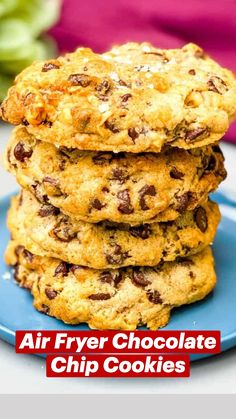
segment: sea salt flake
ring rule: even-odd
[[[114,59],[114,61],[122,64],[130,64],[128,65],[132,64],[132,62],[129,58],[121,56],[116,56]]]
[[[117,73],[113,72],[110,73],[110,78],[113,80],[118,82],[119,81],[119,77]]]
[[[108,111],[109,109],[109,104],[105,103],[101,103],[103,104],[100,104],[98,108],[101,113],[104,113]]]
[[[112,56],[107,54],[103,54],[102,57],[105,61],[108,61],[112,59]]]
[[[159,71],[160,71],[160,69],[162,66],[161,62],[159,65],[151,66],[150,68],[150,72],[155,73]]]
[[[143,46],[142,49],[142,51],[147,53],[151,51],[151,48],[147,46]]]

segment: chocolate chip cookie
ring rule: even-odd
[[[139,326],[144,325],[153,330],[165,326],[169,321],[171,310],[182,305],[193,303],[204,298],[212,291],[216,283],[216,277],[214,269],[214,262],[210,248],[206,248],[203,252],[185,259],[180,259],[174,262],[168,262],[156,268],[130,268],[115,270],[108,270],[100,271],[66,263],[57,259],[35,256],[16,242],[11,242],[6,253],[6,262],[14,267],[14,276],[19,285],[30,290],[34,298],[34,305],[36,309],[47,315],[55,317],[69,324],[78,324],[86,321],[91,328],[102,329],[113,329],[134,330]]]
[[[39,139],[62,146],[84,150],[94,150],[120,152],[159,152],[166,145],[188,149],[214,143],[224,135],[236,113],[236,81],[233,73],[223,68],[207,56],[201,48],[193,44],[189,44],[179,49],[161,50],[149,44],[128,43],[103,54],[96,54],[87,48],[79,48],[73,53],[49,61],[33,63],[18,76],[1,108],[2,118],[16,125],[22,124]]]
[[[7,147],[6,156],[6,168],[15,175],[20,185],[33,193],[42,204],[50,204],[61,209],[64,213],[81,221],[95,223],[106,220],[133,225],[158,221],[174,220],[185,210],[192,210],[208,199],[208,194],[217,188],[219,184],[226,176],[223,156],[218,145],[204,147],[199,149],[187,150],[172,148],[158,154],[150,153],[137,154],[81,151],[74,149],[58,148],[54,145],[39,141],[27,132],[25,128],[20,127],[14,131]]]
[[[193,211],[186,211],[176,220],[172,222],[147,224],[133,227],[126,224],[118,224],[108,223],[94,224],[79,222],[63,214],[50,204],[40,204],[28,191],[23,191],[18,197],[13,199],[8,218],[8,226],[13,238],[22,244],[33,253],[43,256],[59,258],[64,261],[97,269],[114,268],[133,265],[144,266],[154,266],[163,261],[172,261],[179,257],[187,256],[200,252],[213,241],[220,218],[220,214],[217,204],[210,202],[204,204]]]

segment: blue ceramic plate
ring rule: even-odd
[[[222,335],[222,352],[236,345],[236,259],[235,255],[236,243],[236,201],[232,201],[220,193],[215,193],[214,198],[221,206],[223,216],[214,245],[214,252],[216,260],[216,266],[218,277],[218,284],[215,290],[208,298],[201,302],[188,306],[173,310],[170,323],[166,326],[165,330],[220,330]],[[57,320],[41,314],[34,309],[32,303],[32,298],[29,292],[18,287],[14,282],[11,276],[5,274],[9,272],[11,275],[11,271],[5,264],[3,258],[4,250],[9,239],[9,234],[6,227],[6,213],[9,206],[10,197],[8,196],[0,200],[0,338],[14,345],[15,341],[15,331],[19,329],[24,330],[30,329],[36,330],[40,329],[49,330],[85,330],[89,328],[85,323],[78,326],[68,326]],[[194,355],[192,361],[202,357],[201,355]]]

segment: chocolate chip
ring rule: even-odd
[[[107,283],[112,284],[113,282],[113,277],[110,271],[104,271],[100,274],[99,278],[102,283]]]
[[[43,304],[42,303],[41,309],[39,311],[42,313],[47,315],[47,313],[48,315],[50,310],[49,307],[47,305]]]
[[[101,273],[99,277],[100,281],[103,283],[113,284],[116,288],[121,281],[123,277],[122,278],[122,273],[120,272],[117,274],[116,274],[113,276],[111,272],[107,270],[102,272]]]
[[[91,203],[92,208],[96,209],[97,210],[101,210],[104,206],[105,208],[105,205],[101,203],[99,199],[95,198]]]
[[[224,93],[228,90],[228,88],[225,82],[221,78],[217,76],[213,76],[213,77],[209,79],[207,83],[208,89],[208,90],[222,95]]]
[[[207,171],[211,171],[215,170],[216,166],[216,159],[214,155],[211,155],[207,166],[206,169]]]
[[[23,251],[23,255],[28,262],[32,263],[33,261],[34,255],[29,251],[25,249]]]
[[[147,205],[145,200],[145,196],[149,195],[150,196],[155,196],[156,194],[156,190],[154,185],[145,185],[145,186],[140,189],[142,190],[139,190],[140,199],[139,200],[140,206],[143,211],[144,209],[144,211],[149,209],[148,205]]]
[[[107,193],[109,192],[109,189],[107,187],[103,187],[102,190],[102,192]]]
[[[197,139],[204,134],[207,134],[208,132],[209,131],[205,128],[195,128],[197,129],[190,130],[186,132],[185,139],[186,142],[189,143]]]
[[[101,300],[107,300],[111,298],[111,294],[107,293],[100,293],[96,294],[93,294],[88,297],[90,299],[95,301],[98,300],[96,301]]]
[[[52,127],[53,123],[47,119],[44,119],[41,123],[41,125],[45,125],[50,128]]]
[[[95,156],[94,155],[92,159],[94,163],[94,164],[98,165],[102,165],[101,166],[111,162],[113,157],[111,153],[98,152]]]
[[[181,212],[186,210],[189,204],[189,193],[187,192],[186,191],[183,195],[179,196],[175,196],[177,203],[175,206],[176,210]]]
[[[118,82],[119,85],[121,86],[128,87],[128,85],[125,81],[120,79]]]
[[[145,287],[148,285],[150,285],[150,281],[148,281],[144,274],[138,269],[133,268],[132,279],[132,281],[136,286]]]
[[[194,215],[194,219],[198,227],[203,233],[207,230],[208,226],[208,221],[206,212],[204,208],[203,207],[199,207],[195,210]]]
[[[59,69],[60,67],[59,65],[52,63],[48,62],[50,63],[43,64],[45,65],[42,68],[42,72],[47,72],[54,69]]]
[[[184,174],[175,167],[173,167],[170,171],[170,177],[174,179],[182,179],[184,176]]]
[[[45,293],[48,299],[51,300],[55,299],[57,295],[57,292],[54,290],[50,288],[45,288]]]
[[[38,213],[41,217],[54,216],[58,215],[60,212],[60,210],[52,205],[50,204],[44,204],[46,205],[42,205]]]
[[[120,191],[116,194],[118,198],[121,202],[118,207],[118,211],[122,213],[123,214],[130,214],[134,212],[134,209],[131,203],[130,197],[128,189],[124,189],[126,190]]]
[[[147,296],[149,301],[154,304],[163,304],[163,300],[161,298],[160,293],[156,290],[148,290],[147,292]]]
[[[145,224],[135,227],[130,227],[129,231],[132,236],[143,239],[144,240],[149,238],[152,232],[151,227],[149,224]]]
[[[188,73],[191,75],[196,75],[196,71],[194,69],[190,69]]]
[[[20,142],[15,146],[14,151],[14,155],[17,161],[23,162],[27,159],[31,157],[33,153],[33,150],[30,148],[27,149],[24,143],[22,142]]]
[[[129,177],[124,170],[118,167],[112,170],[112,175],[113,175],[111,179],[114,180],[118,181],[122,184],[125,183],[126,179],[127,181]]]
[[[119,272],[119,273],[115,275],[114,280],[114,286],[117,287],[122,280],[123,278],[122,272]]]
[[[64,277],[68,275],[70,267],[68,266],[70,265],[65,262],[61,262],[57,267],[55,270],[54,277],[59,276],[60,276]]]
[[[114,133],[118,133],[119,131],[118,127],[115,125],[115,121],[113,120],[106,120],[104,124],[106,128],[110,130],[110,131]]]
[[[85,88],[86,87],[91,83],[91,79],[88,75],[84,74],[76,73],[77,74],[72,74],[68,77],[68,81],[74,86],[80,86]]]
[[[50,234],[50,236],[54,236],[59,240],[65,242],[69,242],[73,240],[77,235],[77,232],[74,231],[72,226],[69,222],[67,218],[62,218],[55,226],[51,231]]]
[[[126,103],[132,96],[131,94],[127,93],[128,94],[123,94],[125,95],[121,96],[121,99],[122,103]]]
[[[48,204],[49,202],[48,196],[45,194],[43,194],[39,183],[37,181],[37,183],[31,186],[33,190],[33,192],[36,198],[40,203],[44,204]]]
[[[114,250],[113,254],[107,254],[106,257],[107,262],[112,265],[122,264],[124,260],[128,258],[129,257],[128,252],[123,252],[122,254],[122,250],[120,245],[116,244],[114,248]]]
[[[111,86],[108,80],[103,80],[96,88],[97,91],[103,95],[106,95],[109,91],[111,87]]]
[[[49,176],[45,176],[43,179],[43,183],[45,187],[46,191],[49,195],[56,196],[61,196],[62,194],[62,192],[59,185],[59,181]]]
[[[21,125],[28,126],[29,124],[29,123],[24,117],[21,122],[23,124]]]
[[[209,92],[210,91],[214,91],[212,92],[218,93],[220,94],[219,90],[218,90],[213,81],[213,80],[210,79],[207,83],[208,87]]]
[[[134,143],[136,138],[137,139],[139,136],[139,130],[138,132],[137,128],[129,128],[128,131],[129,138],[130,136],[133,141]]]

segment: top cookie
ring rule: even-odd
[[[169,50],[157,49],[147,43],[129,43],[101,55],[95,54],[89,49],[81,48],[63,57],[45,62],[36,62],[21,73],[17,78],[2,106],[2,118],[14,124],[24,124],[29,132],[33,134],[39,139],[60,145],[85,150],[120,151],[141,152],[145,151],[160,152],[165,144],[188,149],[213,143],[223,136],[236,112],[236,80],[231,72],[222,68],[205,54],[202,49],[193,44],[188,44],[181,49]]]

